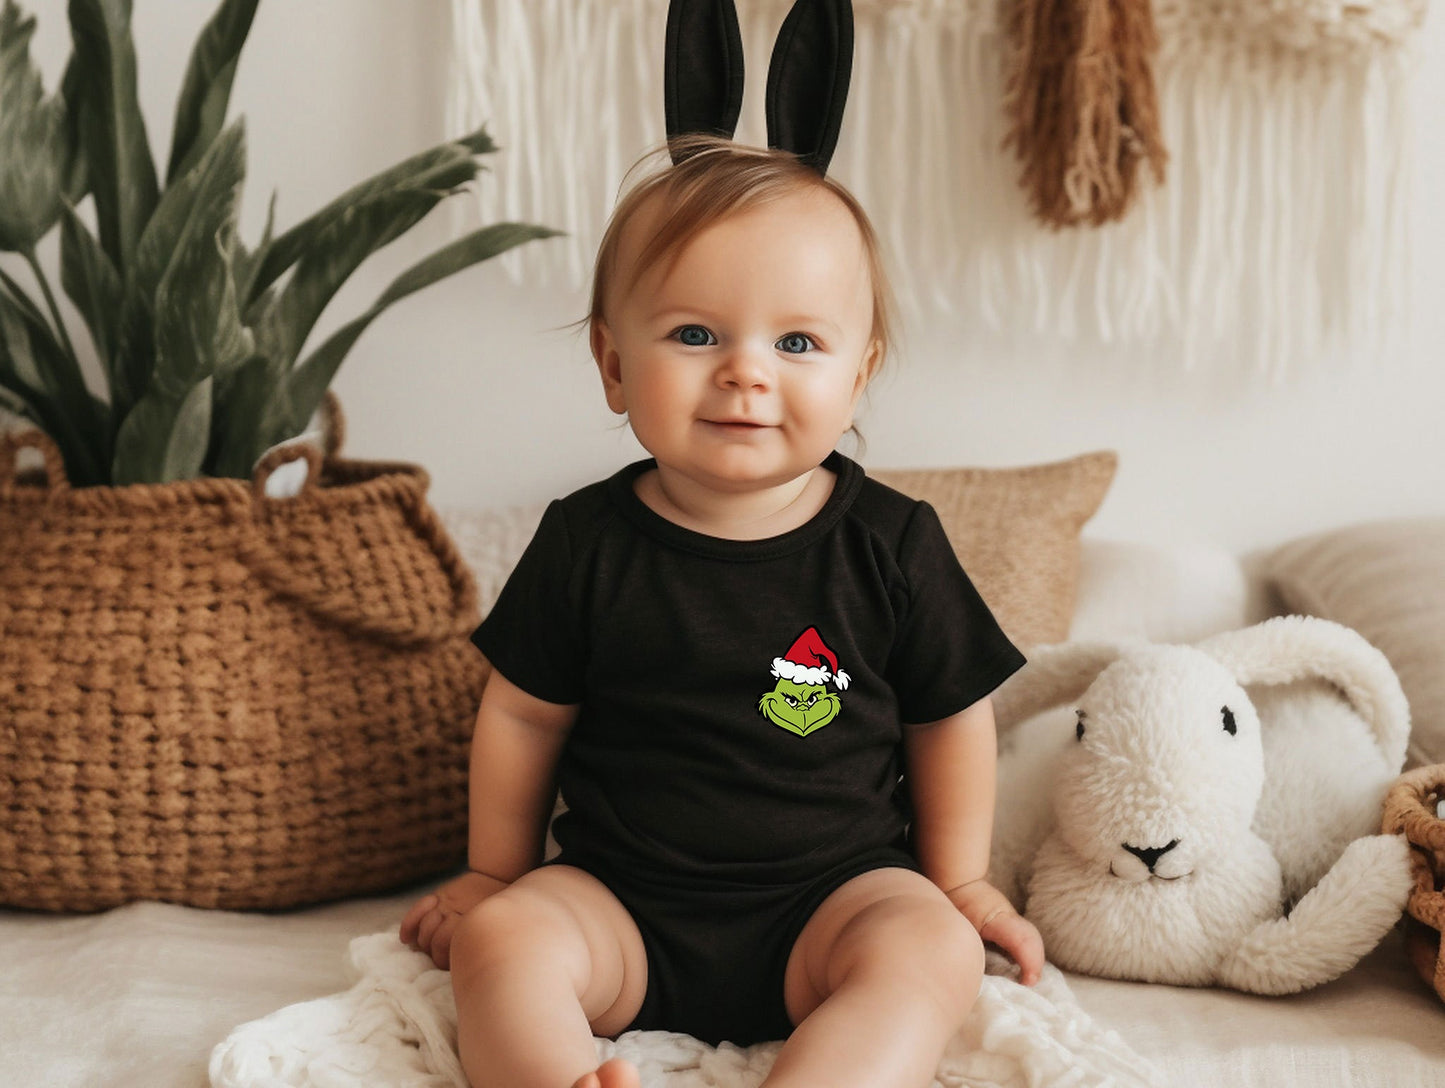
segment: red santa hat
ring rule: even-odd
[[[849,675],[838,668],[836,655],[823,641],[816,628],[811,626],[801,633],[783,657],[774,658],[771,671],[773,676],[804,684],[819,684],[833,681],[839,690],[845,690],[851,681]]]

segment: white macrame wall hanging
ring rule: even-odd
[[[1427,0],[1152,0],[1159,47],[1154,67],[1160,123],[1169,158],[1166,184],[1148,184],[1123,220],[1102,226],[1052,230],[1031,217],[1014,156],[1003,147],[1008,124],[1003,104],[1012,46],[1006,31],[1009,0],[855,0],[855,56],[848,110],[830,172],[859,196],[885,241],[904,311],[946,310],[1000,329],[1149,349],[1163,361],[1281,377],[1335,347],[1382,343],[1400,317],[1407,292],[1407,204],[1411,135],[1408,79]],[[504,148],[494,178],[479,189],[483,218],[536,221],[568,231],[568,238],[504,255],[509,272],[524,282],[577,288],[587,284],[595,248],[629,165],[664,138],[661,59],[668,0],[453,0],[455,47],[448,125],[455,135],[483,125]],[[737,0],[749,73],[765,73],[771,44],[792,0]],[[737,140],[765,144],[759,79],[749,79]]]

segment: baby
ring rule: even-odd
[[[1044,962],[1040,936],[985,879],[994,799],[996,743],[989,693],[1023,663],[960,568],[933,510],[871,480],[836,448],[888,349],[888,294],[873,228],[848,191],[787,153],[690,136],[686,156],[637,185],[618,205],[597,256],[589,337],[609,407],[625,417],[650,458],[554,503],[474,641],[495,666],[477,717],[470,766],[470,871],[417,902],[401,924],[401,938],[452,971],[462,1063],[474,1088],[636,1087],[637,1069],[617,1058],[598,1067],[593,1036],[663,1028],[741,1045],[786,1037],[767,1088],[924,1088],[980,990],[985,938],[1006,950],[1032,984]],[[561,855],[543,865],[544,834],[558,785],[569,809],[554,825]]]

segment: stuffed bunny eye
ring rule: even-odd
[[[1083,710],[1076,711],[1077,716],[1076,731],[1076,739],[1082,743],[1085,732],[1085,720],[1086,716]]]
[[[1232,736],[1237,734],[1237,728],[1234,716],[1232,712],[1228,706],[1223,706],[1222,711],[1223,723],[1225,731]]]

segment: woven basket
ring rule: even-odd
[[[1384,806],[1383,831],[1388,834],[1404,834],[1411,846],[1411,864],[1414,886],[1406,906],[1406,946],[1412,961],[1423,979],[1445,1000],[1445,957],[1442,953],[1441,931],[1445,929],[1445,847],[1445,822],[1437,814],[1437,805],[1445,795],[1445,764],[1435,764],[1409,771],[1398,778],[1387,793]]]
[[[272,452],[247,481],[209,478],[170,484],[70,489],[57,448],[36,431],[0,439],[0,904],[44,910],[99,910],[143,898],[226,909],[286,907],[390,888],[465,864],[467,749],[487,666],[466,639],[478,616],[472,578],[424,498],[429,477],[416,466],[346,460],[300,445]],[[280,464],[303,457],[309,466],[306,485],[293,499],[266,498],[265,481]],[[40,452],[45,473],[17,473],[17,453],[26,446]]]

